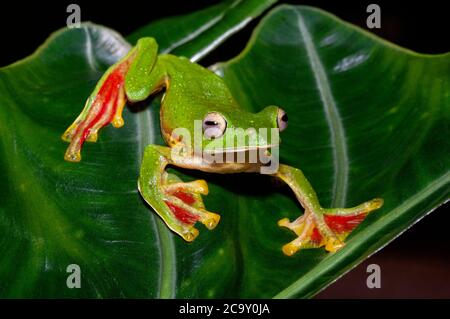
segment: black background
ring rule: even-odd
[[[47,38],[49,34],[57,29],[65,26],[67,17],[66,9],[69,3],[75,3],[81,6],[81,17],[83,21],[90,21],[110,27],[126,35],[156,19],[173,15],[178,15],[197,10],[221,1],[215,0],[148,0],[142,1],[130,0],[88,1],[84,0],[34,1],[9,0],[0,2],[0,23],[1,37],[0,66],[6,65],[30,54]],[[382,18],[382,28],[370,30],[388,40],[421,53],[442,53],[450,51],[449,30],[449,11],[445,5],[446,1],[362,1],[310,0],[306,1],[296,0],[281,1],[279,3],[301,4],[315,6],[333,13],[347,21],[366,29],[365,21],[367,17],[366,8],[369,3],[376,3],[381,6]],[[217,57],[220,60],[231,57],[240,52],[249,36],[252,28],[257,22],[255,21],[251,26],[228,42]]]
[[[449,230],[450,216],[446,212],[445,207],[441,207],[405,233],[387,247],[364,262],[317,296],[319,298],[425,297],[450,298],[450,241]],[[65,26],[67,16],[66,9],[68,4],[73,3],[80,5],[82,21],[91,21],[108,26],[126,35],[153,20],[168,16],[182,14],[200,9],[219,1],[191,0],[127,1],[87,1],[73,0],[53,2],[37,1],[31,2],[17,1],[0,4],[0,27],[1,33],[0,66],[7,65],[30,54],[55,30]],[[445,5],[445,1],[353,1],[320,0],[316,1],[293,1],[279,1],[284,3],[313,5],[333,13],[345,20],[366,29],[365,21],[367,17],[366,8],[369,3],[378,3],[381,8],[382,28],[369,31],[397,44],[421,53],[444,53],[450,51],[449,12]],[[243,48],[257,22],[253,21],[246,29],[223,44],[220,49],[206,57],[200,64],[207,65],[233,57]],[[372,263],[380,264],[382,272],[382,289],[368,289],[365,284],[367,275],[366,266]]]

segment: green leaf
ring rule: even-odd
[[[120,130],[105,129],[98,144],[85,146],[93,154],[79,165],[71,165],[61,160],[61,155],[67,145],[61,141],[60,135],[81,109],[87,97],[104,71],[129,50],[129,44],[113,31],[96,25],[86,24],[80,29],[63,30],[53,34],[37,52],[28,58],[0,70],[0,165],[2,172],[0,183],[0,231],[2,235],[0,250],[0,297],[173,297],[182,274],[177,267],[184,253],[177,253],[174,243],[178,241],[144,203],[137,191],[136,185],[143,148],[148,144],[160,141],[156,102],[150,110],[136,114],[127,110],[124,115],[127,126]],[[158,39],[163,50],[184,45],[187,51],[196,46],[205,55],[227,37],[242,28],[245,24],[275,1],[230,1],[205,11],[175,19],[183,24],[173,29],[173,19],[155,23],[147,29]],[[66,285],[67,265],[79,264],[82,275],[82,289],[68,289]],[[223,281],[219,280],[217,286],[223,285]]]
[[[281,161],[302,169],[315,187],[324,205],[335,203],[355,204],[375,196],[385,197],[385,206],[369,217],[350,237],[345,248],[333,255],[320,250],[303,251],[290,258],[281,253],[281,246],[294,238],[292,234],[277,227],[276,221],[283,217],[296,218],[302,211],[288,189],[264,176],[248,174],[222,175],[176,170],[185,179],[204,178],[210,183],[210,194],[204,199],[208,209],[221,213],[223,220],[213,232],[200,227],[201,234],[191,245],[172,234],[143,201],[137,191],[136,182],[143,149],[147,144],[161,142],[157,99],[145,112],[130,108],[124,112],[125,125],[122,129],[104,128],[98,143],[85,145],[83,162],[75,164],[62,160],[66,145],[59,137],[80,111],[86,98],[105,69],[128,50],[128,44],[112,30],[93,25],[55,33],[32,57],[0,70],[0,177],[0,257],[0,297],[309,297],[357,263],[387,243],[449,196],[448,121],[450,55],[423,56],[395,47],[316,9],[282,6],[272,12],[262,21],[248,46],[240,56],[218,68],[243,107],[256,111],[269,104],[281,105],[289,114],[290,126],[282,135]],[[188,40],[176,53],[192,57],[205,49],[204,36],[212,42],[221,37],[208,32]],[[66,266],[77,263],[81,269],[81,289],[68,289]],[[154,28],[155,36],[167,49],[176,35],[160,36]],[[225,35],[230,24],[224,24],[222,30]]]
[[[61,153],[66,146],[60,139],[61,131],[70,123],[106,67],[127,52],[128,44],[117,34],[105,28],[85,24],[82,28],[57,32],[31,57],[0,70],[0,129],[1,141],[0,158],[2,171],[0,228],[2,235],[0,276],[1,280],[0,295],[4,297],[83,297],[158,296],[160,250],[153,218],[149,218],[147,209],[140,204],[134,180],[138,167],[139,151],[137,119],[126,113],[128,125],[123,131],[107,130],[97,148],[88,146],[93,156],[79,165],[68,165],[61,160]],[[79,265],[82,272],[82,289],[68,289],[66,285],[66,267],[71,264]]]
[[[176,55],[181,55],[189,58],[193,61],[198,61],[222,43],[229,37],[243,28],[256,17],[278,0],[228,0],[220,3],[197,12],[179,17],[176,16],[156,21],[138,30],[127,37],[130,42],[134,44],[140,38],[148,36],[156,38],[161,53],[169,52]]]
[[[315,188],[324,206],[352,206],[374,197],[384,197],[385,203],[381,210],[374,213],[348,238],[346,248],[332,255],[319,250],[301,252],[291,259],[282,257],[278,251],[280,245],[293,237],[280,235],[280,230],[274,231],[276,221],[282,217],[295,218],[300,212],[294,201],[283,195],[272,195],[263,200],[258,198],[247,200],[239,198],[244,204],[239,207],[239,227],[251,226],[251,232],[241,232],[239,241],[246,266],[242,282],[242,296],[310,297],[368,256],[384,246],[449,197],[450,165],[448,132],[450,96],[450,54],[432,56],[418,54],[393,45],[317,9],[306,7],[280,6],[264,18],[244,52],[234,60],[220,66],[217,71],[222,74],[237,100],[251,111],[257,111],[266,105],[277,104],[289,113],[289,128],[280,135],[282,140],[280,161],[302,169]]]

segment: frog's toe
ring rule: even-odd
[[[188,182],[178,182],[180,181],[170,183],[163,185],[163,189],[168,193],[171,194],[178,193],[182,193],[189,194],[193,196],[196,194],[207,195],[209,191],[206,181],[202,180],[194,180],[196,181]]]
[[[71,142],[72,139],[75,134],[76,130],[78,126],[78,123],[74,122],[69,128],[68,127],[61,137],[63,141],[67,142]]]
[[[190,242],[191,242],[198,236],[199,232],[196,228],[192,227],[190,227],[186,229],[186,231],[181,234],[181,235],[185,241]]]
[[[98,138],[98,131],[96,130],[94,131],[90,131],[86,139],[86,142],[97,142]]]

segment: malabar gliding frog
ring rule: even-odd
[[[98,83],[79,116],[63,135],[62,139],[70,143],[65,154],[65,161],[76,162],[81,160],[80,152],[84,142],[96,142],[99,129],[111,123],[115,128],[124,125],[122,114],[126,102],[139,102],[165,88],[160,110],[160,119],[162,135],[168,146],[149,145],[145,148],[138,183],[138,188],[142,196],[163,220],[171,230],[189,242],[196,238],[200,232],[193,226],[199,221],[209,229],[215,228],[221,216],[206,210],[201,195],[208,195],[208,185],[203,179],[184,183],[176,175],[166,172],[167,165],[216,173],[236,173],[240,172],[259,173],[265,168],[267,174],[278,178],[287,183],[304,209],[304,214],[291,223],[287,218],[280,220],[278,224],[293,231],[298,237],[281,248],[286,255],[291,255],[304,248],[316,248],[324,246],[327,251],[333,252],[343,247],[345,239],[358,224],[363,221],[366,215],[382,206],[384,200],[377,198],[363,203],[353,208],[322,208],[316,194],[311,185],[299,169],[279,163],[274,171],[267,170],[268,166],[272,165],[271,150],[278,147],[279,139],[261,133],[261,128],[278,133],[287,128],[288,115],[278,106],[268,106],[258,113],[250,113],[239,106],[222,78],[211,71],[185,58],[167,54],[158,55],[158,47],[154,38],[142,38],[126,56],[108,69]],[[250,152],[258,151],[261,157],[250,160]],[[221,154],[233,160],[217,160]],[[236,132],[242,132],[237,139]]]

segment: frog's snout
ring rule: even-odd
[[[278,128],[280,132],[284,131],[287,127],[288,123],[288,116],[286,111],[279,107],[274,105],[271,105],[266,107],[260,112],[261,116],[271,123],[269,127],[274,127]]]

